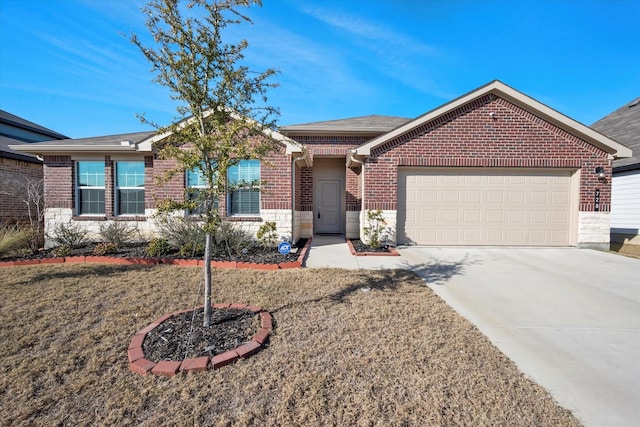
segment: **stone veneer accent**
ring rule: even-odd
[[[610,216],[609,212],[579,212],[578,223],[578,247],[608,250],[610,245]]]

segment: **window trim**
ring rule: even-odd
[[[114,216],[119,217],[129,217],[144,216],[146,215],[146,211],[144,199],[146,198],[146,189],[145,185],[146,171],[146,165],[144,160],[139,160],[119,160],[113,161],[113,204]],[[122,163],[141,163],[143,168],[143,183],[142,187],[138,187],[118,186],[118,165]],[[143,190],[143,208],[142,213],[121,213],[119,208],[120,202],[120,190]]]
[[[75,197],[74,216],[85,217],[93,217],[97,216],[101,217],[106,215],[106,167],[104,159],[90,159],[84,160],[75,160],[75,188],[74,195]],[[80,183],[80,163],[97,163],[102,165],[102,171],[104,186],[82,186]],[[82,212],[81,193],[82,190],[102,190],[103,194],[103,208],[102,212]]]
[[[246,160],[241,160],[236,164],[228,168],[227,173],[227,185],[225,193],[226,199],[226,216],[230,218],[254,218],[260,216],[261,208],[261,193],[260,189],[261,183],[261,176],[262,162],[258,159],[248,159]],[[229,190],[230,182],[229,174],[233,167],[239,167],[242,162],[253,162],[257,163],[258,178],[251,181],[252,184],[249,190],[253,190],[257,189],[258,198],[257,205],[257,212],[250,212],[232,213],[232,194],[235,192]]]

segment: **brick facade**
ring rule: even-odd
[[[4,157],[0,157],[0,207],[0,223],[5,222],[29,222],[29,211],[25,202],[26,198],[26,184],[40,182],[43,178],[43,168],[40,163],[28,162]]]
[[[581,169],[580,198],[579,211],[594,211],[594,190],[600,189],[600,212],[610,211],[610,183],[599,181],[594,171],[597,166],[605,168],[607,176],[611,177],[611,165],[605,152],[495,95],[489,94],[454,110],[439,118],[424,124],[403,135],[389,141],[373,150],[365,168],[366,178],[365,209],[397,210],[397,167],[402,166],[531,168],[556,168]]]

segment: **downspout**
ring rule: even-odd
[[[296,163],[301,160],[307,160],[308,154],[308,150],[303,148],[303,155],[294,159],[292,154],[292,169],[291,176],[292,206],[291,211],[292,215],[291,220],[292,227],[291,232],[291,239],[294,240],[295,224],[295,210],[296,206],[295,204],[296,200],[295,196],[296,174]],[[291,243],[294,244],[293,240]]]
[[[349,156],[347,163],[347,167],[350,167],[352,163],[359,164],[362,170],[361,179],[361,210],[360,215],[361,217],[365,204],[365,164],[363,160],[358,160],[355,156],[358,150],[354,149],[350,151]],[[359,239],[360,237],[362,227],[362,223],[360,223],[359,230]]]

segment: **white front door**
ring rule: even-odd
[[[341,180],[321,179],[317,179],[317,196],[316,213],[314,211],[315,233],[342,233],[342,227],[341,186]]]

